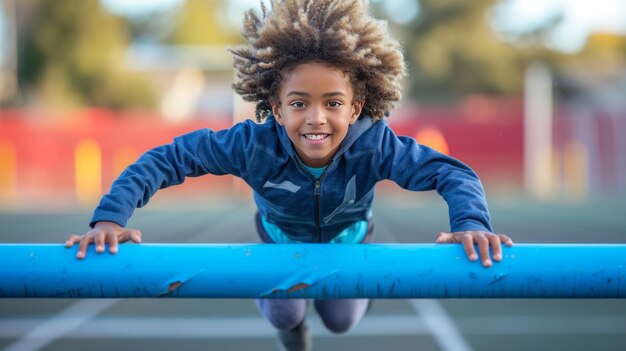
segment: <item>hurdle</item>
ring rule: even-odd
[[[128,244],[121,245],[117,254],[97,253],[91,245],[84,260],[74,258],[78,247],[66,248],[60,244],[0,244],[0,298],[131,298],[163,297],[182,298],[516,298],[626,298],[626,244],[517,244],[512,247],[503,247],[503,260],[486,269],[479,261],[469,262],[461,245],[451,244]]]

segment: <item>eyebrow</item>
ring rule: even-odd
[[[288,97],[293,95],[300,96],[304,96],[309,97],[312,95],[305,92],[297,91],[291,91],[285,95]],[[336,91],[332,92],[326,93],[322,95],[323,97],[334,96],[342,96],[346,97],[348,96],[344,93],[340,91]]]

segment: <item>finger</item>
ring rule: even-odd
[[[129,241],[130,241],[137,242],[135,243],[141,242],[141,233],[139,230],[133,229],[125,229],[119,237],[119,242],[122,243]]]
[[[80,242],[80,236],[76,235],[77,234],[73,234],[69,236],[65,243],[65,246],[68,248],[72,247],[75,244],[79,242]]]
[[[476,232],[474,238],[478,245],[479,254],[482,262],[483,266],[488,267],[492,265],[489,252],[489,241],[484,234],[480,232]]]
[[[94,239],[97,253],[101,253],[104,252],[105,248],[105,244],[104,246],[105,240],[105,234],[100,232],[99,232],[95,234]]]
[[[109,252],[112,254],[116,254],[118,251],[118,238],[116,234],[114,233],[108,233],[107,238],[108,238],[109,248]]]
[[[478,257],[475,250],[472,236],[468,234],[466,234],[462,236],[461,241],[465,250],[466,253],[470,261],[476,261]]]
[[[141,243],[142,239],[142,235],[141,231],[137,230],[131,230],[131,234],[130,237],[133,242],[137,243]]]
[[[502,234],[498,234],[498,235],[501,239],[501,242],[505,244],[505,245],[509,247],[513,246],[513,241],[506,235]]]
[[[502,259],[502,252],[500,236],[493,234],[487,235],[487,237],[489,241],[490,247],[491,245],[493,259],[496,261],[501,261]]]
[[[436,243],[449,243],[453,241],[451,238],[451,234],[449,233],[440,232],[437,236],[435,242]]]
[[[93,236],[91,235],[86,235],[81,238],[81,239],[79,243],[79,247],[77,252],[76,257],[80,259],[84,258],[86,256],[86,252],[89,245],[93,240]]]

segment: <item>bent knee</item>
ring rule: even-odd
[[[256,302],[258,308],[264,317],[277,329],[292,329],[302,322],[306,316],[306,301],[296,301],[280,300],[276,301],[272,300],[257,300]]]
[[[345,316],[342,318],[336,318],[336,315],[335,318],[331,318],[323,319],[322,320],[327,329],[333,333],[338,334],[342,334],[347,332],[355,326],[359,322],[360,318],[354,318],[349,316]]]
[[[266,317],[266,318],[274,328],[284,330],[289,330],[294,328],[300,324],[303,320],[305,316],[297,316],[282,316],[276,317],[278,316]]]
[[[315,306],[318,313],[327,329],[334,333],[340,334],[345,333],[354,327],[361,319],[364,315],[368,305],[368,299],[348,299],[346,300],[321,300],[317,301]]]

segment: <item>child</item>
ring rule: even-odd
[[[141,242],[141,232],[125,227],[135,208],[144,206],[158,189],[182,183],[185,178],[208,174],[232,174],[245,180],[254,191],[254,199],[257,206],[256,227],[262,241],[268,243],[365,243],[373,241],[372,207],[375,183],[388,178],[409,191],[435,190],[448,202],[452,233],[439,233],[436,243],[462,243],[470,260],[477,260],[479,255],[484,266],[491,266],[489,248],[493,249],[493,260],[501,261],[501,244],[513,245],[507,236],[492,234],[490,219],[482,187],[475,173],[462,163],[419,144],[410,138],[396,136],[384,119],[400,96],[400,81],[406,72],[401,47],[389,35],[384,22],[373,19],[362,0],[272,0],[270,9],[263,7],[261,18],[251,10],[246,13],[243,34],[249,45],[232,50],[238,80],[232,86],[245,100],[257,102],[256,117],[262,124],[245,121],[223,131],[200,130],[175,138],[173,143],[150,150],[122,173],[96,209],[90,224],[93,229],[82,236],[73,235],[68,238],[66,247],[79,243],[77,258],[85,258],[87,245],[95,244],[97,252],[102,253],[107,242],[111,253],[118,252],[118,242]],[[304,321],[308,301],[301,299],[257,300],[258,309],[279,331],[280,346],[287,350],[311,350],[311,339]],[[346,332],[359,321],[367,309],[368,301],[364,299],[315,300],[315,307],[325,325],[333,332]],[[473,245],[478,243],[478,256]]]

